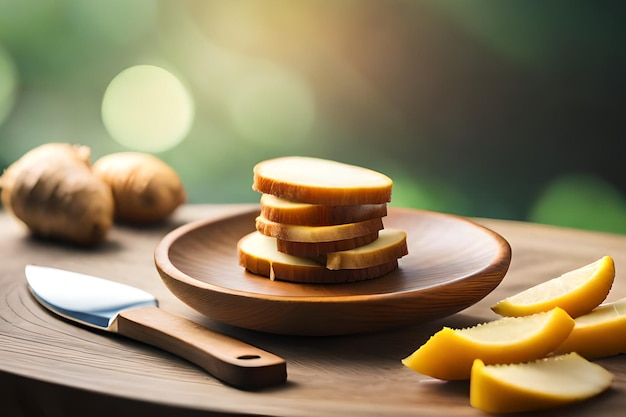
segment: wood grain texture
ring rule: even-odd
[[[18,224],[5,214],[0,214],[0,256],[0,400],[3,415],[65,416],[144,415],[156,416],[245,415],[297,416],[485,416],[469,406],[468,383],[440,383],[415,373],[402,365],[399,360],[408,355],[444,325],[452,327],[468,326],[498,317],[489,308],[493,303],[514,292],[595,260],[604,255],[612,255],[616,262],[617,276],[608,300],[626,297],[626,282],[621,270],[626,264],[626,236],[580,231],[517,222],[478,220],[506,238],[513,249],[512,263],[502,283],[482,300],[459,313],[439,320],[392,330],[366,334],[324,337],[303,337],[275,335],[221,325],[189,308],[169,292],[158,276],[153,259],[154,248],[166,233],[188,222],[247,211],[251,206],[188,206],[177,212],[171,222],[157,227],[136,229],[115,226],[106,244],[91,251],[49,244],[29,238]],[[286,358],[289,377],[287,385],[258,392],[240,391],[224,385],[193,364],[141,343],[79,327],[58,319],[39,306],[28,293],[23,272],[26,263],[59,267],[131,284],[151,292],[159,298],[161,307]],[[597,361],[616,375],[612,389],[591,401],[555,411],[553,415],[584,416],[618,416],[626,407],[626,360],[623,355]]]
[[[157,247],[155,254],[157,268],[166,285],[180,299],[200,312],[221,322],[255,330],[291,335],[324,336],[379,330],[395,326],[418,323],[449,315],[465,308],[482,298],[500,283],[510,263],[510,248],[508,243],[495,233],[465,219],[436,213],[396,208],[390,209],[384,226],[406,231],[409,254],[398,261],[398,268],[382,277],[341,284],[315,285],[276,281],[247,272],[239,265],[236,248],[239,239],[254,229],[257,208],[234,217],[190,223],[168,234]],[[352,271],[319,268],[324,274],[339,274]],[[330,278],[314,282],[346,282],[342,277]]]
[[[223,334],[215,332],[181,316],[174,315],[154,306],[123,310],[118,316],[116,322],[118,333],[131,338],[160,348],[188,360],[206,370],[213,376],[229,385],[241,389],[256,390],[283,384],[287,378],[285,361],[273,354]]]

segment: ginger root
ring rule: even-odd
[[[92,151],[88,147],[62,143],[49,143],[35,148],[25,154],[11,165],[0,177],[1,199],[5,208],[26,225],[33,235],[80,245],[93,245],[104,240],[113,222],[113,196],[109,186],[92,173],[89,160]]]
[[[123,222],[134,223],[151,223],[163,220],[188,199],[183,185],[177,173],[168,165],[160,159],[152,155],[138,152],[119,152],[104,156],[96,161],[92,168],[94,173],[111,187],[114,196],[115,206],[115,219]]]

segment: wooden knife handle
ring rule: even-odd
[[[253,390],[282,384],[287,380],[286,361],[273,354],[230,337],[213,331],[183,317],[172,314],[155,307],[144,307],[121,312],[117,319],[117,330],[119,334],[155,346],[196,364],[224,383],[240,389]]]

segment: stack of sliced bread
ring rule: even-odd
[[[253,189],[261,193],[261,213],[256,219],[256,231],[245,236],[238,242],[239,264],[252,273],[279,280],[310,283],[338,283],[353,282],[381,277],[398,268],[398,259],[408,254],[405,230],[384,228],[383,219],[387,214],[387,203],[391,200],[392,180],[381,173],[357,166],[316,158],[293,156],[263,161],[254,167]]]

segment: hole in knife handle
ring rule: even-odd
[[[238,357],[237,358],[237,359],[244,360],[249,360],[258,359],[262,358],[258,355],[251,354],[247,355],[242,355]]]

